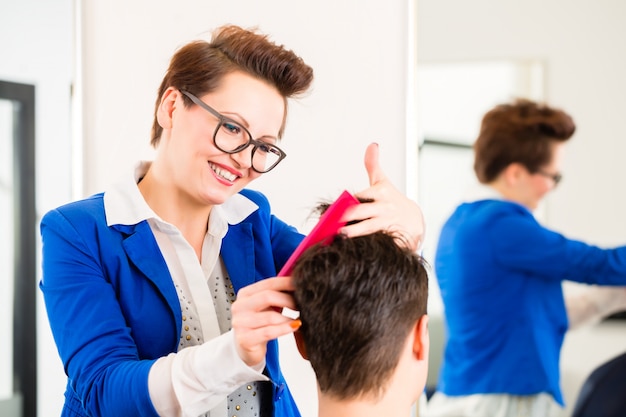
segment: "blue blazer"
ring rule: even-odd
[[[153,362],[158,358],[177,351],[182,320],[178,297],[167,266],[148,223],[144,221],[132,226],[123,225],[107,226],[102,194],[68,204],[47,213],[40,224],[43,246],[43,277],[40,283],[53,335],[68,378],[63,416],[157,416],[148,393],[148,373]],[[242,193],[260,207],[240,224],[230,225],[222,244],[221,255],[234,285],[237,290],[254,282],[276,275],[304,236],[271,214],[269,204],[264,195],[245,189]],[[299,413],[279,367],[277,340],[268,342],[267,359],[267,373],[275,384],[274,407],[276,417],[300,417]]]
[[[475,394],[489,394],[532,395],[544,392],[552,395],[559,404],[564,405],[560,384],[560,353],[568,322],[562,289],[563,280],[602,285],[626,285],[626,246],[604,249],[565,237],[540,225],[528,209],[514,202],[499,200],[482,200],[459,205],[442,228],[435,259],[435,270],[445,308],[446,342],[438,386],[438,390],[449,396],[463,396]]]

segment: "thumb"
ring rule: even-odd
[[[371,143],[366,149],[364,161],[366,170],[368,174],[370,186],[372,186],[386,179],[386,177],[379,163],[379,147],[377,143]]]

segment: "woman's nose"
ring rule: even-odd
[[[232,159],[236,162],[238,168],[245,169],[249,169],[252,164],[252,155],[253,147],[251,143],[250,145],[241,151],[233,154],[230,154]]]

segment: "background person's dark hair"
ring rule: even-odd
[[[478,179],[482,183],[491,183],[510,163],[521,163],[531,174],[536,172],[549,163],[552,157],[552,144],[556,142],[563,142],[569,139],[575,132],[575,125],[573,119],[564,111],[525,99],[517,99],[514,103],[498,105],[483,116],[480,133],[474,145],[474,152],[475,156],[474,169]]]
[[[287,113],[287,99],[304,92],[308,89],[313,79],[313,70],[296,54],[280,45],[271,42],[266,35],[231,25],[220,28],[214,32],[210,42],[200,40],[191,42],[179,49],[171,59],[169,67],[158,90],[150,145],[157,147],[162,131],[155,115],[164,92],[170,87],[189,92],[200,98],[218,88],[224,76],[235,71],[241,71],[266,82],[275,87],[285,100],[285,114],[279,137],[283,135]],[[189,107],[194,103],[186,96],[182,98]]]
[[[301,332],[308,358],[315,372],[320,390],[341,399],[350,399],[365,394],[383,394],[386,383],[398,364],[400,353],[412,327],[426,313],[428,281],[423,259],[415,253],[399,245],[396,237],[382,230],[373,234],[352,238],[337,236],[329,245],[312,247],[299,258],[292,273],[296,289],[294,294],[302,322]]]

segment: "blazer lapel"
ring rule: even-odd
[[[229,229],[222,242],[222,246],[221,255],[232,282],[237,291],[243,287],[252,283],[255,281],[255,264],[254,241],[252,230],[252,225],[248,223],[241,223],[234,225],[229,225]]]
[[[123,246],[129,259],[145,276],[149,280],[155,285],[166,300],[176,319],[176,323],[180,323],[182,319],[178,298],[169,270],[148,223],[149,222],[143,221],[136,225],[130,226],[123,226],[117,225],[113,227],[128,235],[123,242]]]

